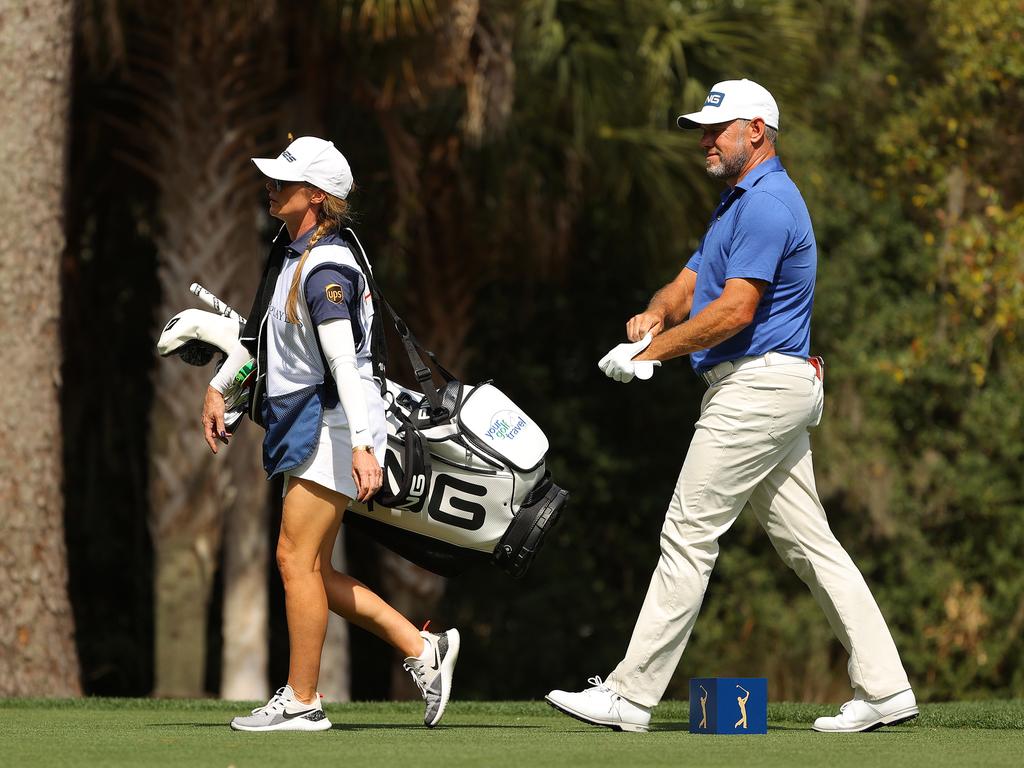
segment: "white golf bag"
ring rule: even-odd
[[[382,296],[379,300],[391,313],[425,394],[383,379],[389,444],[382,462],[385,483],[368,505],[353,502],[344,520],[415,564],[444,576],[458,575],[472,565],[490,561],[516,578],[525,573],[568,498],[568,492],[553,484],[544,462],[549,443],[540,426],[490,382],[475,386],[464,385],[433,361],[448,382],[438,391],[416,350],[422,349]],[[157,344],[161,356],[177,355],[189,364],[204,365],[235,346],[243,319],[197,284],[191,290],[217,312],[188,309],[174,316],[167,324]],[[259,375],[252,360],[240,369],[225,395],[226,425],[232,432],[262,396]],[[371,289],[379,294],[370,276]]]

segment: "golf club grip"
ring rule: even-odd
[[[244,319],[239,316],[237,312],[204,287],[197,283],[193,283],[190,287],[190,292],[197,296],[200,300],[219,314],[236,320],[241,323],[245,323]]]

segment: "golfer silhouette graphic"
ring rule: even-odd
[[[733,727],[739,728],[742,724],[742,728],[748,729],[746,706],[747,701],[750,695],[750,692],[741,686],[737,684],[736,687],[744,692],[745,696],[741,697],[737,696],[737,700],[741,714],[740,718]]]

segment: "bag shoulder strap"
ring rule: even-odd
[[[375,373],[380,379],[382,396],[386,390],[386,346],[383,331],[379,324],[382,318],[381,307],[386,309],[391,318],[412,366],[416,380],[422,388],[433,411],[432,415],[438,418],[450,416],[441,412],[449,410],[443,406],[441,397],[433,381],[431,369],[424,361],[420,351],[430,360],[447,381],[455,381],[455,377],[439,363],[435,354],[423,347],[404,321],[385,298],[376,282],[362,246],[351,227],[343,231],[343,237],[349,242],[351,249],[367,280],[375,310],[373,325],[374,332],[371,341],[371,352]]]

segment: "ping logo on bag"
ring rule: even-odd
[[[325,295],[328,301],[336,304],[340,304],[343,302],[344,298],[343,290],[341,286],[337,284],[328,284],[325,289]]]
[[[487,496],[487,488],[447,474],[439,474],[435,482],[428,507],[428,515],[435,520],[461,529],[473,531],[482,528],[486,518],[486,509],[482,504],[467,497],[480,498]]]
[[[529,426],[523,416],[515,411],[508,410],[495,413],[490,420],[490,425],[485,434],[486,438],[493,440],[512,440]]]
[[[725,94],[721,92],[710,91],[707,97],[704,106],[709,106],[716,107],[721,106],[724,99]]]

